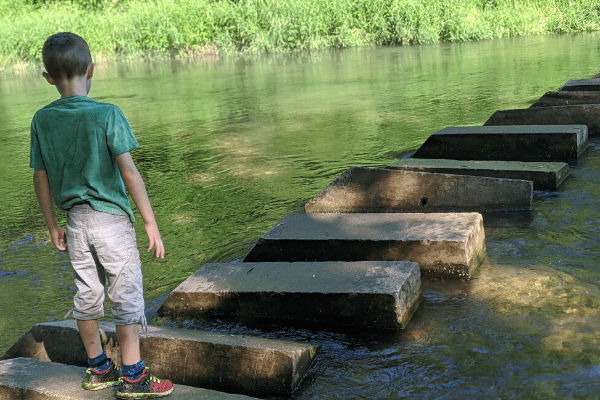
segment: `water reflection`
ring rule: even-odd
[[[163,262],[143,254],[148,315],[153,323],[324,343],[324,350],[292,398],[401,398],[430,399],[499,398],[594,398],[600,386],[598,344],[598,286],[600,266],[597,202],[599,196],[600,144],[595,138],[584,157],[570,166],[572,175],[557,192],[536,192],[532,212],[518,215],[508,213],[484,216],[489,259],[470,281],[426,281],[423,303],[404,332],[392,334],[380,332],[341,332],[318,326],[308,329],[285,324],[230,321],[164,321],[155,315],[165,295],[204,263],[242,259],[260,236],[287,213],[295,212],[350,166],[383,167],[415,149],[432,133],[447,126],[481,125],[495,110],[526,107],[549,90],[556,90],[569,79],[593,76],[600,67],[597,34],[537,37],[412,47],[356,49],[258,57],[224,57],[197,64],[178,61],[100,64],[90,96],[119,105],[128,117],[143,148],[132,153],[146,181],[169,254]],[[0,353],[36,323],[62,317],[72,305],[72,279],[67,257],[46,244],[47,235],[33,193],[28,165],[30,117],[37,109],[57,96],[36,72],[0,76],[0,213],[4,225],[0,231]],[[139,217],[135,228],[143,235]],[[145,247],[145,238],[140,235],[140,249]]]

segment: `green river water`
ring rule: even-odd
[[[281,324],[248,325],[231,321],[196,321],[174,322],[158,317],[156,311],[169,292],[205,263],[241,260],[263,234],[285,215],[295,212],[350,166],[382,167],[415,150],[432,133],[449,126],[481,125],[498,109],[525,108],[547,91],[557,90],[570,78],[591,78],[600,68],[600,34],[528,37],[466,43],[403,47],[364,48],[269,56],[223,56],[194,61],[99,62],[89,97],[119,105],[128,118],[142,147],[132,154],[145,180],[167,250],[165,260],[155,260],[145,252],[147,243],[140,217],[136,223],[142,258],[149,323],[322,343],[323,351],[291,399],[462,399],[469,398],[534,399],[597,398],[600,391],[600,290],[600,141],[592,137],[589,150],[571,166],[571,176],[557,192],[535,192],[533,211],[528,215],[505,213],[485,221],[488,259],[470,281],[425,281],[423,302],[405,331],[393,334],[380,332],[333,332],[326,329],[291,327]],[[68,257],[47,244],[48,236],[34,196],[29,161],[29,124],[34,111],[59,97],[35,69],[15,69],[0,76],[0,355],[35,323],[61,319],[72,306],[74,286]]]

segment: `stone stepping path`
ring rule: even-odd
[[[522,125],[526,126],[549,125],[583,125],[587,126],[589,135],[594,135],[600,133],[600,104],[582,104],[578,105],[573,105],[549,107],[542,107],[523,109],[518,109],[497,111],[485,122],[484,126]],[[587,138],[584,143],[583,137],[579,145],[587,144]]]
[[[46,362],[29,358],[16,358],[8,360],[0,361],[0,399],[12,400],[16,399],[39,400],[96,400],[115,399],[116,388],[108,388],[97,391],[89,391],[81,388],[82,380],[85,375],[86,368],[53,362]],[[181,385],[174,385],[174,390],[167,398],[171,400],[240,400],[253,399],[250,397]]]
[[[434,159],[513,161],[558,161],[575,160],[588,146],[588,128],[584,125],[549,125],[560,123],[552,120],[561,113],[553,114],[558,107],[519,110],[497,111],[485,124],[501,126],[489,126],[451,127],[443,129],[431,135],[421,147],[414,153],[413,158]],[[530,117],[540,111],[553,116],[541,125],[538,119]],[[539,125],[521,125],[526,122]],[[600,118],[600,104],[597,111]],[[589,107],[587,106],[566,106],[570,107]]]
[[[268,262],[283,261],[287,262],[310,261],[411,261],[420,264],[421,272],[427,275],[455,277],[468,276],[470,271],[477,267],[481,258],[485,253],[485,237],[482,215],[477,213],[313,213],[311,214],[291,214],[286,216],[264,235],[246,257],[244,262]]]
[[[406,171],[390,169],[376,169],[352,167],[346,171],[304,206],[306,213],[342,212],[346,213],[415,212],[444,212],[489,211],[512,209],[530,209],[533,195],[533,186],[531,181],[474,176]]]
[[[386,168],[406,171],[464,175],[511,179],[519,179],[533,182],[533,190],[555,190],[563,183],[568,176],[569,172],[568,164],[560,162],[532,162],[510,161],[477,161],[442,159],[431,159],[409,158],[400,160],[387,166]]]
[[[564,86],[559,91],[600,91],[600,79],[596,78],[591,79],[582,79],[578,80],[572,79],[566,82]]]
[[[569,105],[592,104],[600,104],[600,91],[561,91],[557,92],[548,92],[530,106],[530,108],[543,107],[565,106]]]
[[[148,326],[148,332],[140,334],[140,350],[145,363],[157,376],[166,378],[178,384],[249,395],[283,395],[291,393],[305,374],[322,346],[314,344],[193,330]],[[11,347],[2,359],[25,357],[73,365],[87,366],[87,357],[74,320],[37,324]],[[108,355],[120,366],[120,350],[118,346],[114,324],[100,321],[100,327],[103,346]]]
[[[237,318],[270,319],[347,325],[356,328],[381,329],[399,329],[404,327],[417,307],[421,296],[421,278],[418,264],[406,261],[384,262],[275,262],[206,264],[172,292],[159,311],[163,315],[179,318],[191,318],[203,316],[224,316]]]

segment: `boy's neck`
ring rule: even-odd
[[[89,92],[88,81],[84,75],[80,77],[74,77],[70,80],[64,79],[56,85],[56,87],[62,98],[76,96],[87,96]]]

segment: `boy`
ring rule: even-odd
[[[139,146],[126,119],[117,106],[92,100],[88,96],[95,67],[87,43],[75,34],[65,32],[56,34],[47,39],[43,47],[42,56],[46,71],[42,74],[50,85],[55,86],[62,97],[41,109],[34,115],[31,126],[30,167],[34,168],[34,185],[36,196],[54,245],[59,251],[68,251],[74,271],[77,292],[74,298],[74,315],[88,356],[89,368],[82,384],[84,389],[95,390],[118,385],[117,394],[118,398],[161,397],[173,392],[173,383],[153,377],[140,359],[138,323],[145,324],[141,264],[132,222],[134,217],[125,189],[126,187],[142,216],[149,241],[148,251],[154,250],[156,257],[164,258],[165,251],[143,181],[129,153]],[[104,285],[111,300],[118,340],[121,348],[123,365],[119,370],[102,349],[97,320],[104,315]],[[67,210],[67,241],[62,229],[57,226],[52,205],[52,197],[60,209]]]

